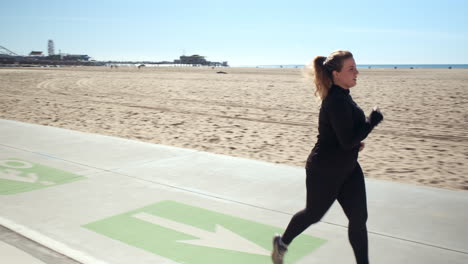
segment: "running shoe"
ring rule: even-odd
[[[284,256],[287,251],[287,247],[281,240],[281,236],[279,235],[275,235],[273,238],[273,251],[271,255],[273,263],[276,264],[283,264],[283,262]]]

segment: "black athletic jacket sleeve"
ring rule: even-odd
[[[355,109],[357,106],[347,93],[336,97],[328,106],[328,115],[330,123],[342,149],[348,150],[359,146],[361,141],[365,139],[372,130],[370,123],[365,118],[365,116],[357,116],[355,115],[359,115],[360,109]],[[364,122],[362,122],[362,117],[364,117]]]

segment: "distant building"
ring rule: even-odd
[[[86,55],[82,55],[74,54],[76,55],[70,54],[65,54],[67,55],[63,55],[62,58],[63,60],[72,61],[88,61],[90,58],[90,56]]]
[[[208,63],[204,56],[197,55],[194,55],[190,56],[180,56],[180,60],[175,60],[174,62],[177,64],[187,64],[198,65],[207,65]]]
[[[228,63],[227,61],[221,62],[223,63],[217,62],[206,61],[205,56],[196,55],[188,56],[183,55],[182,57],[181,55],[179,60],[174,60],[174,64],[182,64],[195,65],[214,66],[223,66],[228,67]]]
[[[43,56],[43,52],[41,51],[31,51],[29,55],[30,56]]]

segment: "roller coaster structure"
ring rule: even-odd
[[[0,46],[0,55],[16,56],[20,56],[19,55],[6,48],[2,46]]]

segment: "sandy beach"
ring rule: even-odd
[[[140,69],[125,67],[114,69],[107,67],[65,67],[61,68],[0,68],[0,118],[102,134],[144,141],[303,167],[307,157],[316,140],[319,105],[313,94],[313,88],[309,81],[302,76],[301,69],[223,68],[229,74],[215,74],[221,69],[201,68],[166,68],[148,67]],[[366,177],[459,190],[468,190],[468,69],[362,69],[357,86],[351,89],[352,97],[368,115],[374,104],[381,108],[385,119],[365,141],[366,147],[360,154],[360,162]]]

